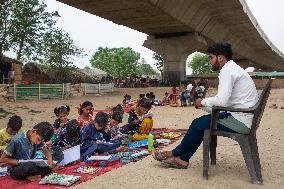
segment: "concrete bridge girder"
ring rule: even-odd
[[[204,51],[208,45],[206,39],[194,32],[192,33],[188,33],[187,35],[183,36],[157,38],[154,36],[148,36],[147,40],[142,45],[156,52],[162,56],[164,60],[164,68],[163,81],[167,82],[168,81],[174,81],[176,82],[185,80],[186,74],[186,62],[188,55],[196,51]]]
[[[250,22],[249,18],[243,12],[246,7],[242,7],[240,0],[221,0],[217,2],[209,0],[201,0],[197,1],[191,0],[178,0],[179,4],[175,1],[163,0],[156,0],[158,1],[150,0],[153,2],[163,10],[175,18],[192,28],[199,33],[212,41],[226,41],[233,44],[233,52],[237,52],[238,56],[245,57],[250,57],[252,61],[257,62],[258,66],[256,67],[272,67],[271,69],[282,71],[284,67],[279,67],[279,62],[275,56],[272,56],[272,49],[269,50],[264,40],[259,40],[256,38],[262,38]],[[258,48],[266,48],[268,56],[258,52]],[[255,48],[251,48],[251,44],[255,44]],[[245,31],[240,28],[246,28]],[[235,8],[235,12],[231,10]],[[171,6],[175,8],[170,9]],[[226,8],[230,7],[230,9]]]
[[[199,49],[184,49],[179,46],[191,47],[191,45],[195,46],[195,42],[190,42],[185,44],[176,40],[175,44],[167,40],[171,38],[160,38],[155,40],[150,37],[145,41],[145,46],[162,55],[166,61],[165,66],[165,71],[169,73],[169,69],[173,69],[176,74],[169,74],[167,75],[176,75],[175,78],[182,79],[184,74],[177,74],[186,72],[180,70],[180,67],[185,68],[185,60],[188,54],[197,50],[203,52],[210,45],[214,42],[225,41],[231,43],[233,48],[233,59],[247,59],[254,62],[255,67],[265,69],[271,66],[271,70],[284,71],[284,54],[279,51],[269,40],[261,29],[246,3],[245,0],[155,0],[102,0],[98,1],[84,0],[57,0],[90,13],[104,18],[114,22],[114,23],[123,25],[155,37],[165,34],[188,33],[193,33],[195,32],[205,37],[207,45]],[[162,44],[156,41],[160,39],[163,39],[164,43],[163,48],[169,50],[162,50],[158,46]],[[149,41],[153,42],[149,46]],[[173,66],[177,64],[180,66]]]

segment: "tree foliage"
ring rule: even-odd
[[[163,73],[163,69],[164,61],[161,55],[157,53],[153,53],[152,59],[153,57],[157,62],[156,61],[155,65],[157,68],[161,73],[162,74]]]
[[[36,56],[36,51],[37,47],[41,42],[41,38],[46,31],[56,22],[53,17],[53,13],[45,11],[46,10],[46,6],[43,0],[1,0],[0,11],[0,54],[3,55],[7,51],[12,51],[16,54],[17,60],[29,60]]]
[[[12,40],[12,44],[13,49],[17,56],[17,60],[26,60],[31,58],[36,57],[36,50],[41,42],[41,38],[47,30],[51,27],[54,22],[52,18],[52,13],[47,12],[45,11],[46,7],[44,1],[40,0],[17,0],[13,6],[12,13],[12,34],[13,32]]]
[[[11,51],[15,53],[18,60],[37,61],[48,66],[58,73],[59,80],[63,78],[63,76],[66,72],[74,67],[72,58],[76,56],[80,56],[83,54],[83,50],[76,46],[68,33],[56,28],[56,19],[60,16],[57,11],[51,12],[46,11],[47,6],[43,0],[0,0],[0,55],[3,55],[6,51]]]
[[[192,74],[195,75],[210,73],[212,72],[212,69],[209,63],[209,56],[205,54],[202,54],[198,53],[200,54],[195,54],[192,59],[188,64],[188,65],[192,70]]]
[[[74,67],[73,63],[74,61],[73,57],[78,56],[82,56],[84,53],[83,49],[80,48],[75,45],[69,34],[60,29],[53,29],[44,34],[41,46],[38,51],[39,58],[41,62],[54,70],[58,71],[58,78],[63,81],[64,81],[64,75],[67,75]]]
[[[141,62],[138,66],[138,75],[151,75],[156,74],[156,72],[149,63],[148,65],[144,58],[142,58]]]
[[[12,6],[15,1],[16,0],[0,0],[0,55],[4,55],[2,54],[7,51],[11,48],[11,40],[12,34],[11,36],[12,29],[11,25],[12,25],[11,21],[12,13]]]
[[[140,53],[136,52],[132,49],[130,47],[124,48],[123,47],[119,48],[107,48],[99,47],[98,49],[92,57],[90,61],[92,66],[96,68],[100,69],[106,72],[114,77],[121,78],[125,78],[132,74],[136,74],[138,71],[138,67],[139,63],[138,61],[140,58]]]

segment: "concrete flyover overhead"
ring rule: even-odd
[[[245,0],[57,0],[63,3],[109,20],[117,24],[123,25],[149,35],[144,43],[144,46],[162,55],[165,61],[164,66],[164,80],[179,81],[185,79],[185,74],[186,60],[189,54],[196,51],[205,52],[208,46],[214,42],[225,41],[231,43],[233,48],[233,58],[244,68],[251,66],[264,71],[284,71],[284,54],[277,49],[270,41],[261,29],[248,7]]]

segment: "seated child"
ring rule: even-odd
[[[165,92],[165,95],[162,100],[162,104],[165,105],[169,105],[171,100],[170,98],[170,94],[169,96],[168,92]]]
[[[123,136],[123,135],[120,131],[120,129],[119,124],[122,123],[123,116],[120,111],[115,111],[110,115],[109,126],[111,136],[111,140],[121,140]]]
[[[54,125],[53,125],[56,130],[60,128],[63,128],[65,125],[68,120],[69,122],[68,116],[70,111],[70,107],[66,105],[64,106],[56,107],[54,110],[54,114],[55,114],[57,118],[54,123]]]
[[[81,136],[81,131],[79,122],[75,119],[68,121],[65,125],[65,127],[61,129],[56,140],[53,142],[52,147],[59,147],[63,150],[64,150],[71,147],[79,145],[82,143]]]
[[[132,106],[135,102],[132,100],[130,95],[126,94],[125,93],[124,98],[122,102],[124,107],[128,107]]]
[[[6,128],[0,130],[0,155],[2,154],[9,143],[12,137],[16,135],[20,130],[22,126],[22,120],[20,116],[15,115],[11,117],[10,117]]]
[[[163,105],[161,101],[158,99],[156,99],[154,94],[152,94],[151,97],[151,101],[152,105],[158,106],[162,106]]]
[[[196,93],[197,98],[204,98],[205,88],[204,84],[200,82],[198,82],[197,85],[196,91],[197,95]]]
[[[94,153],[98,152],[96,153],[111,152],[109,153],[115,152],[118,147],[120,147],[121,143],[111,143],[109,142],[111,138],[110,133],[105,131],[106,130],[109,118],[108,114],[103,112],[98,112],[95,116],[95,117],[94,121],[89,122],[82,130],[82,142],[83,142],[81,150],[81,160],[85,160]]]
[[[70,111],[70,107],[66,105],[67,106],[63,106],[57,107],[54,109],[54,114],[55,114],[57,118],[53,124],[54,132],[53,136],[51,137],[51,141],[50,141],[46,143],[48,146],[52,144],[56,139],[61,129],[65,127],[65,124],[70,120],[66,117],[68,117]]]
[[[122,105],[119,104],[117,105],[111,109],[112,112],[119,111],[123,117],[124,111]]]
[[[187,106],[187,103],[186,103],[188,96],[186,90],[184,86],[180,87],[180,92],[179,96],[181,104],[181,106]]]
[[[0,162],[8,164],[8,171],[11,177],[15,179],[30,179],[35,176],[39,177],[40,176],[42,177],[46,175],[51,173],[54,166],[51,154],[48,149],[43,143],[50,140],[53,133],[53,129],[51,124],[47,122],[41,122],[34,126],[33,129],[29,130],[24,133],[17,134],[16,136],[12,138],[10,142],[6,148],[0,159]],[[41,148],[45,155],[48,161],[48,167],[43,167],[38,165],[34,162],[28,162],[20,163],[19,160],[33,159],[37,150]]]
[[[151,114],[151,118],[150,115],[148,115],[149,117],[145,117],[142,122],[141,122],[139,126],[140,126],[138,130],[139,131],[134,134],[133,135],[133,139],[136,140],[142,140],[147,138],[149,133],[150,133],[153,127],[153,121],[152,116]]]
[[[93,110],[94,112],[93,105],[90,101],[86,101],[78,107],[78,111],[79,117],[78,116],[77,120],[79,123],[81,128],[85,127],[91,120],[92,122]]]
[[[138,98],[137,102],[141,100],[141,99],[145,99],[145,94],[139,94],[139,98]]]
[[[131,109],[129,113],[128,122],[128,124],[121,127],[121,132],[124,134],[132,135],[135,133],[139,132],[139,128],[141,123],[145,117],[151,117],[152,115],[153,114],[148,113],[152,106],[150,101],[146,99],[143,99],[139,101],[136,107]]]
[[[146,95],[145,95],[147,100],[150,100],[150,93],[146,93]]]

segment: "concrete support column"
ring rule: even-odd
[[[154,51],[162,56],[164,60],[163,69],[164,67],[163,81],[167,83],[170,82],[179,82],[185,80],[186,76],[186,60],[188,56],[192,53],[196,51],[203,51],[207,46],[206,39],[196,33],[189,33],[178,36],[173,36],[172,34],[166,37],[168,35],[163,35],[163,37],[157,38],[154,36],[148,36],[143,45],[144,46]]]

